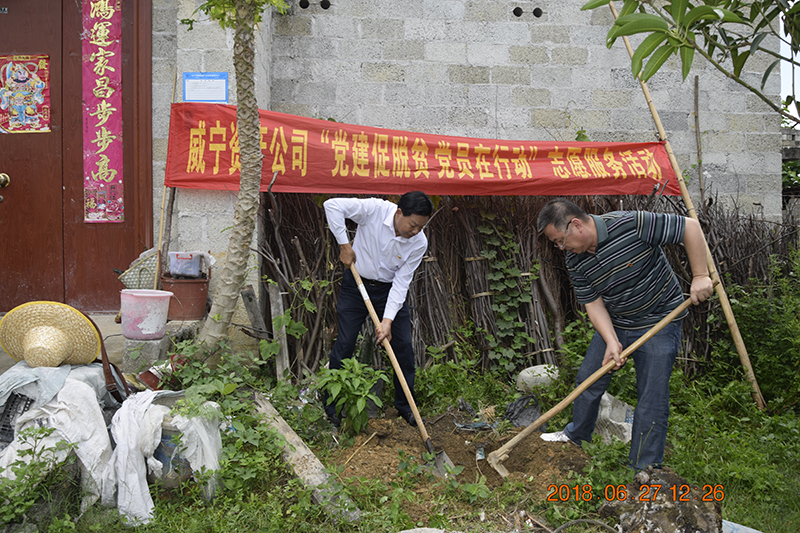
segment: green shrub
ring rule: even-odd
[[[777,412],[796,409],[800,402],[800,284],[797,279],[800,274],[800,252],[796,250],[791,253],[789,264],[772,263],[769,279],[764,282],[753,281],[748,287],[733,285],[727,287],[730,301],[760,389],[770,409]],[[711,362],[705,373],[710,379],[706,382],[712,387],[742,378],[743,370],[727,324],[717,309],[708,321],[717,327],[717,340],[713,342]]]
[[[360,363],[356,358],[347,358],[342,361],[342,367],[338,369],[322,369],[318,374],[317,388],[328,392],[328,403],[334,405],[337,413],[344,411],[344,418],[342,422],[343,433],[356,434],[366,427],[369,417],[367,409],[367,401],[371,400],[378,407],[382,407],[382,401],[371,392],[374,385],[380,380],[389,381],[385,372]]]

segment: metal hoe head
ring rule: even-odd
[[[434,450],[430,438],[425,442],[429,452],[430,453],[434,454],[434,460],[425,464],[423,468],[429,471],[433,474],[439,477],[447,477],[448,473],[452,471],[455,467],[454,463],[443,450],[436,452]]]

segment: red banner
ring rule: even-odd
[[[272,192],[363,194],[399,194],[412,190],[421,190],[433,195],[605,195],[650,194],[657,183],[664,188],[663,195],[681,195],[664,143],[615,143],[515,141],[434,135],[353,125],[260,110],[261,149],[264,156],[261,191],[268,190],[274,172],[278,173]],[[221,190],[238,190],[240,165],[235,106],[197,103],[172,104],[165,185],[172,187]]]

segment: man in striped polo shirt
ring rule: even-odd
[[[538,214],[537,226],[554,245],[566,251],[566,263],[578,302],[584,305],[595,332],[576,379],[577,386],[611,360],[616,362],[615,371],[626,364],[620,353],[643,335],[684,300],[678,280],[661,248],[665,244],[684,244],[692,271],[691,298],[695,306],[712,295],[713,287],[707,268],[705,242],[700,225],[695,219],[675,215],[646,212],[613,212],[600,215],[590,215],[569,200],[559,198],[549,201]],[[656,334],[632,354],[635,363],[638,401],[634,413],[629,466],[637,470],[662,463],[668,426],[669,404],[669,380],[681,341],[681,324],[685,313]],[[563,431],[541,434],[544,440],[580,443],[591,440],[597,417],[601,397],[610,383],[613,372],[596,381],[574,401],[572,420]]]

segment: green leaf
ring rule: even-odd
[[[671,14],[674,21],[676,25],[680,25],[689,4],[688,0],[673,0],[671,4]]]
[[[660,25],[661,28],[665,30],[669,29],[667,22],[661,17],[653,14],[637,12],[618,17],[613,24],[620,26],[624,26],[630,23],[642,21],[650,21],[655,25]]]
[[[687,13],[683,19],[682,26],[688,29],[692,27],[698,20],[717,20],[722,18],[723,14],[720,9],[706,5],[702,5],[693,8]]]
[[[625,36],[647,32],[662,32],[666,33],[670,30],[667,24],[662,18],[654,15],[638,13],[624,17],[630,20],[622,25],[615,35],[616,37]]]
[[[235,383],[228,383],[224,386],[223,391],[223,395],[228,395],[235,391],[237,389],[238,385]]]
[[[780,59],[773,61],[766,70],[762,78],[761,87],[762,91],[764,88],[766,83],[769,76],[775,67],[779,65],[781,61]],[[787,104],[791,103],[787,99]]]
[[[339,383],[335,383],[330,387],[329,391],[331,400],[336,398],[341,390],[343,386]]]
[[[726,9],[721,8],[718,10],[722,13],[721,20],[723,22],[737,23],[744,24],[745,22],[739,15],[731,11]]]
[[[675,48],[667,44],[665,44],[654,52],[644,69],[641,80],[646,81],[656,73],[663,64],[672,54],[676,52]]]
[[[737,78],[741,76],[741,72],[746,62],[750,55],[750,51],[746,51],[740,54],[736,55],[732,57],[734,69],[734,74]]]
[[[640,4],[639,0],[625,0],[622,8],[619,12],[618,17],[622,17],[636,12],[636,11]]]
[[[637,48],[632,57],[632,69],[634,77],[638,76],[642,68],[643,60],[656,50],[656,48],[668,37],[663,33],[654,33],[645,38]]]
[[[680,55],[682,63],[682,75],[684,81],[690,72],[693,60],[695,50],[693,46],[684,45],[680,47]],[[690,34],[693,41],[694,39],[694,34]]]
[[[756,35],[752,41],[750,49],[751,55],[757,51],[760,44],[763,40],[768,35],[765,31]]]
[[[591,0],[584,4],[581,8],[582,11],[594,9],[609,4],[609,0]]]

